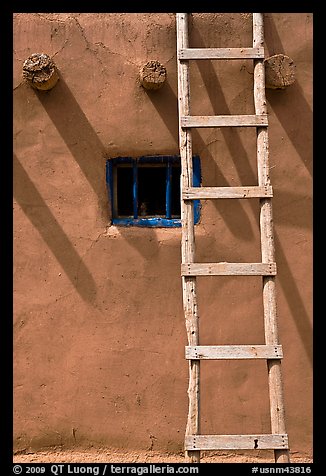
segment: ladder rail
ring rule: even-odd
[[[285,434],[285,420],[284,403],[282,383],[281,364],[281,360],[267,360],[269,388],[271,417],[271,429],[273,434]],[[267,345],[278,345],[278,339],[276,297],[276,285],[274,276],[263,276],[263,298],[264,318],[265,340]],[[275,262],[275,251],[273,231],[273,223],[272,202],[270,198],[262,198],[260,201],[260,216],[261,248],[262,262]],[[270,186],[269,167],[269,139],[267,127],[257,127],[257,151],[258,185],[263,187]],[[254,102],[256,114],[267,114],[267,107],[265,91],[265,67],[262,59],[254,59]],[[264,22],[262,13],[253,13],[253,47],[264,47]],[[289,462],[289,450],[275,449],[275,461],[279,463]]]
[[[181,126],[181,116],[188,116],[190,113],[190,92],[189,69],[189,61],[178,61],[178,95],[179,117],[179,136],[181,163],[181,197],[183,188],[193,187],[192,141],[191,129],[183,129]],[[199,328],[197,308],[196,289],[196,277],[182,276],[183,303],[186,325],[188,344],[195,346],[199,344]],[[195,435],[200,433],[200,417],[199,392],[200,360],[189,360],[189,380],[188,393],[189,405],[186,431],[186,435]],[[182,263],[193,263],[195,255],[194,216],[194,210],[193,201],[189,201],[181,200],[181,211],[182,233],[181,245]],[[188,19],[186,13],[176,13],[177,35],[177,52],[188,47]],[[187,450],[187,459],[192,463],[200,462],[200,451],[194,450]]]

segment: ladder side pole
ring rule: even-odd
[[[285,417],[283,391],[281,368],[281,360],[267,360],[268,372],[271,415],[271,429],[273,434],[285,434]],[[263,295],[265,338],[267,345],[278,345],[278,339],[276,297],[275,276],[263,276]],[[270,198],[262,198],[260,201],[260,215],[261,245],[262,261],[268,263],[275,261],[275,254],[273,224],[272,203]],[[257,154],[258,180],[259,186],[270,186],[269,167],[269,149],[268,132],[267,127],[257,127]],[[267,110],[265,90],[265,69],[263,59],[256,59],[254,62],[254,92],[255,114],[267,114]],[[253,13],[253,47],[264,47],[264,34],[263,13]],[[289,462],[289,450],[274,450],[275,458],[275,462],[280,463],[284,463]]]
[[[192,144],[191,130],[181,128],[180,116],[186,116],[190,114],[189,62],[188,60],[182,61],[178,60],[178,95],[179,117],[179,138],[181,162],[181,205],[182,239],[181,245],[182,263],[193,263],[195,255],[194,214],[193,201],[187,201],[182,199],[182,190],[193,185]],[[185,317],[188,342],[188,345],[199,345],[199,331],[196,292],[196,278],[182,276],[183,302]],[[200,433],[199,398],[199,386],[200,362],[195,360],[189,360],[189,385],[188,389],[189,407],[186,431],[186,435],[196,435]],[[183,48],[187,48],[189,43],[188,36],[188,18],[186,13],[176,13],[177,39],[177,48],[178,52]],[[200,462],[200,451],[189,450],[185,452],[188,461],[193,463]]]

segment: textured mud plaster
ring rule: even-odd
[[[105,178],[105,163],[110,157],[179,154],[175,14],[163,13],[143,14],[58,13],[18,14],[14,16],[14,256],[14,439],[15,449],[29,451],[56,445],[61,449],[95,445],[127,451],[173,453],[182,452],[187,413],[188,365],[183,356],[186,337],[180,280],[180,230],[119,228],[111,226]],[[299,456],[311,454],[311,295],[311,181],[312,27],[311,14],[269,14],[266,18],[266,55],[285,53],[296,63],[296,82],[282,92],[267,90],[270,131],[270,154],[277,269],[279,332],[284,354],[283,371],[287,427],[292,452]],[[264,362],[202,362],[202,432],[208,434],[270,433],[266,367]],[[203,277],[198,279],[198,305],[201,323],[200,333],[202,345],[259,344],[264,342],[260,278]],[[259,203],[254,200],[202,201],[201,222],[196,227],[196,262],[260,262]],[[247,61],[196,61],[191,66],[191,114],[254,114],[252,91],[252,64]],[[193,151],[201,156],[202,186],[257,185],[255,130],[194,130]],[[252,45],[251,17],[247,14],[199,14],[191,16],[190,41],[193,47],[238,47]],[[55,62],[61,78],[49,92],[37,91],[21,81],[23,62],[34,52],[46,52]],[[155,58],[168,70],[168,78],[160,91],[145,91],[136,80],[143,65]]]

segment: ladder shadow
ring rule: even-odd
[[[311,366],[313,362],[313,334],[311,322],[299,289],[292,273],[290,264],[287,258],[276,229],[274,229],[275,248],[276,260],[279,271],[277,275],[277,278],[281,286],[291,314]],[[273,206],[274,218],[276,224],[308,230],[312,229],[312,197],[307,195],[286,191],[288,190],[277,190],[273,199],[274,207]],[[283,215],[282,211],[283,206],[286,211]],[[300,201],[300,207],[297,206]]]
[[[21,208],[30,221],[38,231],[45,242],[49,247],[53,254],[60,264],[72,284],[82,299],[90,303],[94,302],[97,293],[96,284],[91,274],[65,233],[40,194],[16,155],[14,153],[13,162],[13,173],[14,197]]]
[[[75,160],[97,196],[99,209],[103,217],[107,218],[108,212],[108,207],[105,183],[105,149],[83,111],[73,95],[59,71],[59,80],[56,86],[48,92],[33,90],[62,138],[70,151],[72,156]]]
[[[236,200],[227,200],[222,203],[218,200],[211,200],[214,206],[224,222],[234,236],[241,240],[250,241],[254,236],[251,224],[249,218],[240,201]],[[222,186],[229,187],[230,183],[222,173],[221,169],[215,161],[214,157],[210,151],[208,150],[205,142],[197,130],[192,130],[193,142],[198,146],[198,150],[202,151],[206,148],[205,153],[209,167],[214,168],[213,174],[209,177],[207,177],[207,182],[204,186]],[[213,175],[217,179],[211,184]]]
[[[240,178],[245,179],[247,183],[255,184],[257,180],[251,166],[247,153],[238,133],[235,128],[227,128],[221,127],[220,132],[230,153],[231,158],[239,157],[243,160],[233,160],[234,165]],[[218,78],[211,61],[207,60],[203,61],[197,60],[196,64],[206,90],[213,109],[214,114],[230,114],[230,110],[228,106]],[[233,214],[238,214],[241,225],[240,227],[238,220],[231,221],[229,216],[225,213],[222,218],[228,217],[227,224],[235,236],[248,240],[253,237],[253,233],[249,218],[241,204],[236,201],[233,207]],[[191,35],[193,44],[200,48],[206,48],[205,44],[196,26],[192,25]],[[218,186],[230,186],[229,182],[223,175],[212,155],[208,152],[212,163],[216,169],[216,173],[218,177]],[[196,141],[200,143],[201,148],[207,147],[196,129],[193,134]],[[214,204],[221,214],[221,209],[216,201]],[[214,88],[211,87],[214,83]]]
[[[147,227],[145,228],[130,226],[118,226],[117,228],[120,236],[131,246],[138,251],[138,252],[147,262],[150,267],[153,257],[158,254],[160,249],[158,239],[154,228]]]
[[[148,97],[151,101],[157,112],[174,139],[178,153],[179,153],[178,144],[178,100],[177,96],[169,84],[167,82],[159,92],[154,92],[146,91]],[[232,212],[225,210],[223,206],[218,206],[216,202],[214,204],[223,219],[233,234],[241,239],[246,240],[252,239],[253,235],[249,219],[244,209],[240,203],[235,201],[232,205]],[[210,166],[215,168],[214,176],[218,177],[218,182],[220,186],[228,186],[230,185],[224,176],[221,170],[216,163],[212,155],[207,148],[206,144],[197,130],[192,129],[193,143],[197,146],[194,152],[200,156],[201,151],[205,150],[205,154],[208,155],[208,161]]]
[[[312,213],[313,209],[312,198],[310,195],[295,192],[282,189],[274,189],[273,206],[275,218],[274,219],[277,224],[295,228],[312,229]]]
[[[305,98],[301,86],[297,79],[292,85],[283,90],[278,90],[266,89],[266,96],[270,106],[283,128],[307,170],[312,176],[312,121],[313,119],[311,107]],[[277,54],[286,54],[286,53],[273,18],[271,14],[265,14],[265,40],[270,56]]]
[[[312,110],[305,98],[300,85],[297,80],[285,90],[266,90],[266,95],[269,105],[282,126],[307,170],[312,176]],[[310,363],[312,366],[312,325],[291,270],[277,233],[275,233],[276,252],[280,266],[280,272],[278,276],[296,326]],[[307,207],[312,208],[312,198],[291,194],[285,191],[280,191],[276,194],[288,203],[301,199],[305,200],[302,204],[305,208],[305,214],[301,209],[296,218],[295,224],[286,221],[287,226],[296,226],[309,229],[313,226],[309,218],[311,215],[311,211],[307,213]],[[272,14],[265,14],[265,42],[270,55],[286,53],[276,27]],[[285,219],[281,216],[275,216],[276,223],[284,223]]]
[[[257,184],[257,179],[250,163],[248,155],[236,128],[226,127],[221,127],[220,132],[223,137],[238,174],[241,179],[246,179],[247,182],[253,185]],[[222,114],[227,115],[231,114],[230,109],[228,105],[219,80],[211,61],[207,60],[203,61],[198,60],[196,63],[204,85],[211,103],[214,114],[218,115]],[[193,43],[195,43],[197,48],[206,48],[205,44],[197,28],[194,26],[192,30]],[[234,160],[240,156],[241,160]],[[214,84],[214,88],[212,88],[212,84]]]
[[[297,285],[292,273],[291,268],[279,238],[278,233],[274,231],[275,248],[276,260],[279,271],[278,270],[277,278],[281,286],[299,335],[311,367],[313,363],[313,355],[312,351],[313,347],[313,338],[312,325],[309,316]]]
[[[276,252],[279,257],[280,265],[280,272],[277,277],[282,288],[303,345],[310,363],[312,366],[312,326],[302,298],[279,238],[276,230],[274,227],[274,233],[276,248]],[[230,114],[230,110],[228,106],[219,81],[214,69],[211,61],[205,61],[205,66],[201,61],[197,61],[197,65],[203,81],[205,85],[215,114]],[[245,179],[254,184],[257,180],[249,162],[248,156],[239,136],[236,132],[233,134],[225,128],[220,128],[221,132],[232,157],[243,157],[242,161],[234,161],[234,165],[241,180]],[[205,48],[204,42],[198,30],[193,25],[192,34],[192,42],[199,48]],[[309,228],[310,224],[305,220],[304,225],[301,220],[301,225]],[[288,124],[292,123],[292,114],[287,118]],[[258,227],[259,225],[259,216],[254,214]],[[249,200],[250,207],[255,211],[253,202]],[[211,86],[213,82],[216,86],[213,94]],[[295,196],[296,201],[300,196]],[[300,115],[298,120],[302,121]],[[304,112],[308,113],[307,108]],[[209,82],[206,79],[211,78]]]

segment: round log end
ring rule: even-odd
[[[284,89],[289,86],[295,82],[295,64],[291,58],[283,54],[277,54],[264,59],[265,69],[265,82],[266,88],[273,89]]]
[[[59,78],[57,70],[55,65],[52,59],[47,54],[43,53],[34,53],[27,58],[24,62],[23,67],[23,78],[34,88],[40,90],[49,90],[53,88],[56,84]]]
[[[146,89],[151,90],[157,90],[161,88],[164,84],[166,80],[167,76],[166,68],[157,60],[153,60],[148,62],[140,69],[140,82],[142,86]]]

